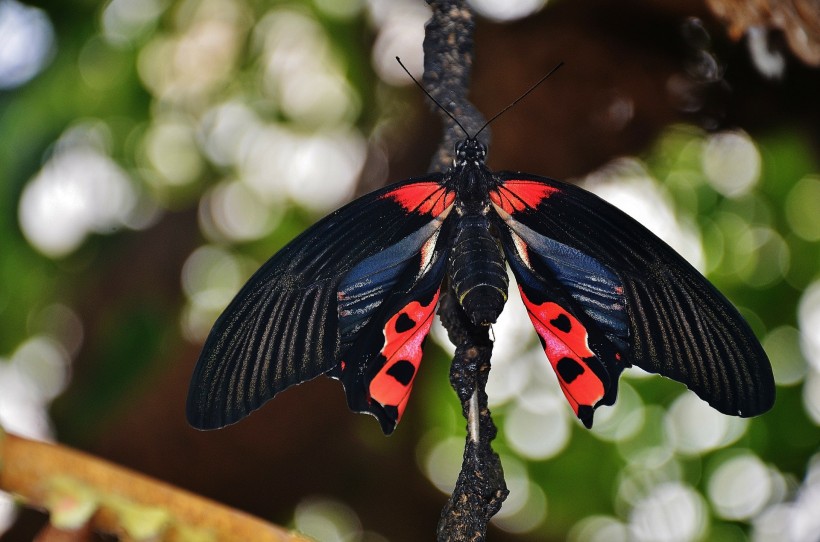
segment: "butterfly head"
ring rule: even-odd
[[[454,165],[456,167],[469,165],[474,166],[479,166],[483,165],[486,159],[487,147],[475,138],[471,137],[460,141],[456,144],[455,150]]]

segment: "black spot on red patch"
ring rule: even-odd
[[[563,381],[568,384],[573,382],[577,377],[584,373],[584,368],[576,361],[568,357],[563,357],[556,363],[556,370]]]
[[[389,375],[396,379],[401,384],[404,386],[408,386],[411,382],[415,373],[415,367],[410,361],[404,360],[399,360],[390,367],[386,372]]]
[[[554,319],[550,320],[550,324],[562,332],[567,333],[572,329],[572,325],[570,320],[567,315],[562,313]]]
[[[397,333],[403,333],[407,331],[411,330],[416,326],[416,322],[412,319],[405,313],[401,313],[396,321],[395,325],[395,329]]]

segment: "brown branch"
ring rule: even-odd
[[[50,511],[52,525],[61,531],[72,531],[90,526],[97,531],[114,534],[129,540],[163,540],[176,541],[191,540],[304,542],[308,539],[244,513],[65,446],[34,441],[0,431],[0,489],[15,495],[28,506]]]
[[[489,374],[492,345],[487,327],[473,325],[455,300],[455,295],[451,293],[443,299],[439,313],[451,341],[458,346],[451,366],[450,380],[462,403],[463,414],[468,421],[468,431],[461,470],[453,492],[442,512],[437,531],[437,541],[442,542],[480,542],[484,540],[490,519],[499,511],[508,493],[499,456],[492,450],[491,443],[496,435],[496,428],[492,420],[487,403],[488,398],[485,389]]]
[[[425,87],[435,99],[447,109],[472,134],[478,131],[484,122],[483,116],[467,99],[472,64],[474,23],[472,13],[464,0],[426,0],[434,12],[426,25],[423,45],[424,55],[424,69],[423,82]],[[465,135],[445,113],[438,111],[445,126],[441,143],[431,165],[431,171],[443,171],[452,165],[454,146],[458,140],[464,139]],[[490,133],[486,130],[482,134],[482,140],[486,145]]]
[[[462,404],[462,410],[468,424],[462,467],[453,493],[442,511],[437,530],[437,539],[441,542],[479,542],[485,539],[489,521],[497,513],[508,493],[500,461],[490,445],[497,433],[488,409],[485,388],[489,374],[492,345],[488,326],[476,326],[470,323],[449,287],[444,285],[439,315],[451,341],[457,348],[451,367],[450,380]],[[425,63],[424,84],[431,95],[454,115],[469,133],[465,135],[444,112],[439,112],[445,124],[443,138],[430,169],[442,171],[451,165],[455,142],[477,132],[484,123],[483,117],[467,99],[473,52],[473,17],[464,0],[428,0],[434,14],[426,26],[424,45]],[[485,145],[490,136],[486,129],[481,135]]]

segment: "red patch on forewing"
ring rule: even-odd
[[[385,364],[370,382],[369,389],[371,398],[382,405],[395,407],[398,412],[396,423],[400,420],[408,401],[414,380],[422,359],[422,344],[430,329],[439,296],[438,289],[428,305],[422,305],[416,301],[411,302],[389,319],[384,328],[385,343],[380,353],[386,358]]]
[[[385,198],[389,197],[401,204],[403,208],[409,212],[414,212],[436,216],[440,215],[449,207],[453,204],[455,197],[455,193],[446,189],[436,182],[421,182],[407,185],[387,193],[381,196]]]
[[[519,288],[531,320],[538,334],[543,340],[545,352],[558,378],[561,388],[577,416],[580,406],[594,407],[605,396],[604,384],[583,359],[595,356],[588,346],[588,334],[585,327],[574,317],[556,303],[548,302],[536,305],[528,299],[521,288]]]
[[[559,189],[537,181],[523,180],[509,180],[490,192],[491,200],[499,207],[509,214],[522,211],[527,208],[535,208],[545,199],[549,197]]]

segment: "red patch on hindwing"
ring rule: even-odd
[[[576,414],[587,425],[591,424],[592,409],[605,395],[605,384],[589,365],[589,358],[595,359],[595,355],[589,348],[587,331],[583,324],[559,305],[552,302],[534,303],[528,299],[520,286],[521,295],[532,322],[540,338],[546,354],[558,378],[562,391]]]
[[[536,208],[544,199],[548,198],[554,193],[559,190],[542,182],[526,180],[507,180],[495,189],[490,192],[491,200],[499,207],[509,214],[522,211],[527,208]]]
[[[441,214],[452,205],[455,199],[455,193],[446,189],[436,181],[414,183],[398,188],[383,195],[383,199],[388,197],[399,203],[406,211],[437,216]]]
[[[423,342],[429,332],[439,297],[439,289],[425,306],[417,301],[410,302],[389,319],[384,328],[385,343],[379,355],[385,360],[382,367],[369,383],[370,397],[388,410],[395,409],[397,424],[405,410],[416,374],[421,363]]]

